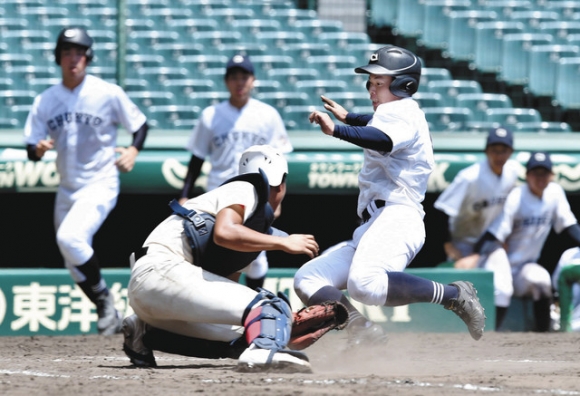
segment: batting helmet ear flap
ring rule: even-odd
[[[411,75],[403,75],[394,77],[389,87],[392,94],[398,97],[411,97],[418,89],[419,83],[418,78]]]

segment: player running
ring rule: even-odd
[[[101,275],[99,262],[92,247],[93,237],[117,202],[119,191],[119,171],[128,172],[133,169],[136,157],[143,146],[148,128],[145,116],[120,87],[86,73],[86,68],[93,58],[92,39],[83,27],[64,28],[59,34],[54,52],[56,62],[62,69],[62,82],[49,88],[35,98],[24,128],[25,139],[29,160],[39,161],[48,150],[55,149],[57,153],[56,166],[61,180],[56,195],[54,218],[57,244],[72,277],[89,299],[96,305],[98,317],[97,327],[99,334],[110,335],[120,331],[122,318],[114,306],[114,299]],[[129,147],[117,147],[118,124],[123,125],[127,131],[133,131],[133,141]]]
[[[339,300],[350,309],[351,319],[347,329],[355,343],[361,339],[384,340],[381,327],[369,321],[360,314],[341,292],[346,289],[351,298],[368,305],[396,306],[419,302],[428,302],[442,305],[456,313],[467,325],[471,336],[476,340],[482,337],[485,323],[484,312],[471,283],[460,281],[445,285],[402,272],[422,248],[425,240],[424,213],[422,205],[429,177],[434,167],[432,142],[425,116],[412,96],[418,89],[421,72],[420,58],[408,50],[394,46],[386,46],[372,54],[368,65],[356,68],[355,72],[369,74],[367,86],[375,113],[371,115],[352,114],[328,98],[322,97],[325,108],[346,125],[336,125],[327,113],[316,110],[310,114],[310,121],[319,124],[323,133],[352,143],[364,149],[364,161],[359,176],[359,193],[357,213],[364,222],[354,231],[352,239],[311,260],[297,271],[294,286],[299,297],[306,305],[325,300]]]

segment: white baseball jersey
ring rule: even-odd
[[[393,142],[393,147],[390,153],[382,153],[374,150],[364,149],[364,163],[359,175],[359,185],[360,191],[357,210],[359,217],[372,200],[382,199],[389,203],[408,205],[417,209],[424,216],[423,208],[421,203],[424,199],[428,180],[434,166],[434,161],[431,137],[425,117],[418,105],[411,97],[379,105],[368,125],[379,129],[389,136]]]
[[[75,190],[89,183],[117,176],[118,171],[115,165],[115,150],[117,142],[117,127],[121,123],[130,134],[146,123],[146,117],[129,98],[125,92],[118,86],[91,75],[87,75],[81,84],[72,90],[65,87],[62,83],[52,86],[36,97],[24,128],[26,144],[35,144],[49,136],[54,140],[54,146],[57,152],[56,166],[60,177],[60,185],[70,190]]]
[[[471,251],[462,253],[471,254],[473,246],[490,225],[493,220],[500,214],[509,192],[516,186],[521,165],[516,160],[508,160],[503,167],[502,174],[498,176],[492,170],[487,159],[474,164],[460,171],[449,186],[443,191],[434,204],[435,208],[444,212],[449,216],[449,228],[453,244],[459,247],[470,247]]]
[[[540,256],[542,249],[552,227],[558,233],[578,222],[572,212],[562,187],[551,181],[543,192],[542,198],[533,195],[527,184],[517,187],[511,191],[507,198],[503,211],[492,223],[489,230],[498,240],[507,244],[507,251],[510,263],[513,269],[527,263],[536,262]]]
[[[207,191],[212,190],[228,179],[238,174],[238,163],[243,151],[253,145],[269,144],[283,153],[292,152],[292,146],[287,135],[283,122],[278,112],[271,106],[255,99],[251,98],[242,109],[235,108],[229,101],[224,101],[218,104],[204,109],[186,147],[196,157],[204,159],[208,157],[212,167],[208,176]]]

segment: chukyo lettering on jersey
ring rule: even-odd
[[[66,112],[46,121],[49,129],[54,130],[58,128],[62,127],[66,124],[70,124],[73,123],[96,126],[100,125],[102,123],[102,119],[100,117],[85,113],[77,112],[74,113],[70,112]]]

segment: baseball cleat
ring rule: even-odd
[[[134,313],[133,315],[126,317],[123,321],[122,331],[124,336],[123,350],[130,360],[135,366],[144,368],[149,367],[157,367],[156,361],[152,351],[143,344],[143,336],[145,336],[147,324],[138,318]]]
[[[120,332],[122,325],[122,315],[114,308],[114,296],[108,290],[97,297],[97,313],[98,315],[97,328],[99,335],[112,335]]]
[[[477,291],[470,282],[460,281],[450,284],[458,288],[459,293],[457,298],[451,299],[449,301],[444,307],[444,308],[452,311],[464,321],[473,339],[478,340],[482,337],[485,325],[486,316],[477,296]]]
[[[238,360],[237,372],[266,372],[289,373],[311,373],[312,369],[307,357],[301,352],[286,350],[277,351],[268,349],[259,348],[255,344],[251,344],[240,356]]]
[[[353,323],[347,325],[346,329],[348,333],[348,340],[347,342],[349,347],[362,346],[372,346],[384,344],[388,343],[388,337],[381,325],[367,320],[364,325],[356,325]]]

